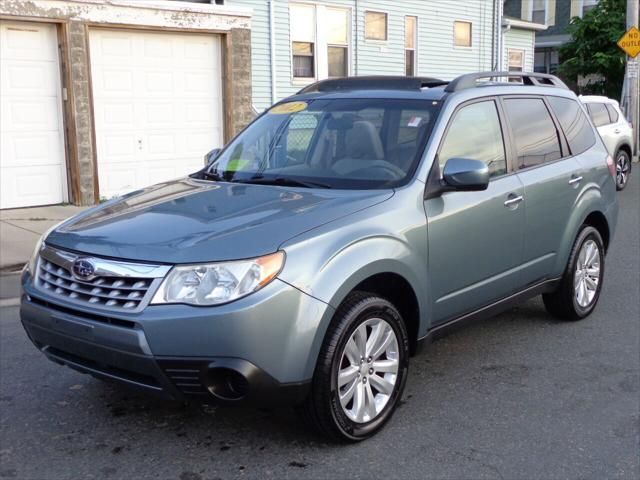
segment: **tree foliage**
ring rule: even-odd
[[[582,18],[576,17],[572,18],[567,30],[571,36],[571,40],[559,48],[560,64],[558,70],[559,74],[572,83],[578,84],[579,76],[588,78],[586,85],[577,87],[581,94],[601,94],[618,99],[621,92],[625,68],[625,56],[616,43],[625,31],[625,20],[626,0],[600,0],[596,7],[586,13]]]

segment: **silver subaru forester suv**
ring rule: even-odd
[[[579,320],[593,312],[602,288],[605,257],[617,220],[615,165],[579,101],[557,78],[541,74],[488,72],[461,76],[450,82],[430,78],[360,77],[321,81],[268,109],[221,151],[211,153],[209,165],[190,176],[137,191],[98,206],[60,224],[43,236],[22,276],[21,320],[30,339],[49,359],[85,373],[170,398],[261,405],[295,405],[315,428],[333,437],[357,442],[374,434],[390,419],[402,394],[411,358],[420,345],[459,323],[490,315],[540,293],[550,314],[568,320]],[[506,77],[517,82],[494,81]]]

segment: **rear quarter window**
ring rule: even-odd
[[[594,145],[595,141],[595,135],[591,126],[577,101],[569,98],[557,97],[549,96],[548,99],[549,103],[563,130],[569,145],[572,155],[577,155],[583,153]]]
[[[597,127],[609,124],[610,122],[609,114],[604,103],[588,103],[587,108],[594,123]]]
[[[619,115],[617,111],[614,106],[610,104],[606,104],[607,111],[608,111],[611,123],[617,123],[619,118]]]

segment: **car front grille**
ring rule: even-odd
[[[108,277],[99,277],[89,281],[82,281],[76,278],[64,267],[58,266],[47,260],[41,260],[39,267],[39,273],[38,277],[41,287],[51,291],[57,295],[67,297],[71,299],[92,304],[114,308],[135,309],[140,306],[140,303],[145,296],[152,282],[152,279]]]
[[[51,295],[72,303],[112,310],[127,311],[138,311],[145,307],[156,288],[168,271],[170,267],[120,262],[101,258],[84,256],[46,246],[40,253],[35,281],[37,287]],[[90,262],[96,273],[88,278],[81,278],[73,273],[73,264],[79,259]]]

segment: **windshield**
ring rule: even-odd
[[[227,146],[218,158],[204,173],[207,177],[219,180],[246,183],[259,183],[349,189],[391,188],[405,183],[413,173],[432,127],[439,108],[439,102],[410,99],[316,99],[312,100],[289,102],[277,105],[260,117]]]

